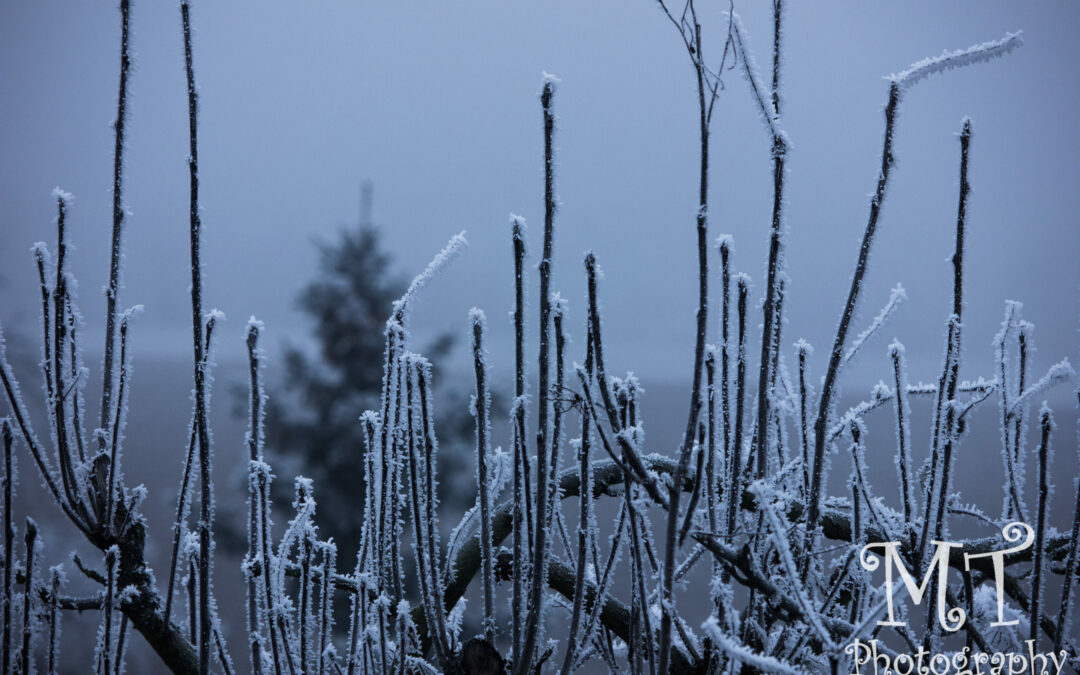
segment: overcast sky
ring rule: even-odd
[[[200,135],[206,307],[220,307],[230,318],[220,334],[220,359],[241,359],[243,322],[252,313],[267,321],[270,347],[307,335],[293,297],[314,271],[313,241],[357,220],[360,181],[375,181],[375,216],[403,273],[417,271],[456,231],[467,230],[470,247],[424,296],[412,317],[418,333],[464,329],[468,307],[479,305],[491,316],[493,364],[510,365],[511,264],[508,213],[522,213],[530,222],[530,246],[537,252],[543,223],[540,71],[558,74],[557,191],[562,204],[557,223],[555,285],[578,311],[583,303],[582,253],[594,247],[606,274],[602,288],[610,367],[660,379],[687,379],[692,358],[696,279],[695,229],[697,153],[696,92],[682,43],[653,0],[514,2],[194,2],[195,56],[201,99]],[[791,140],[787,201],[787,266],[791,279],[784,343],[804,335],[823,358],[840,312],[879,163],[887,75],[919,59],[1023,30],[1026,46],[1002,60],[938,76],[917,86],[903,101],[895,143],[897,163],[874,251],[859,321],[868,322],[900,281],[910,299],[861,363],[860,380],[889,376],[885,346],[894,335],[908,345],[914,381],[934,379],[949,305],[961,118],[974,118],[967,274],[966,375],[991,374],[992,339],[1006,298],[1025,301],[1025,316],[1037,325],[1037,370],[1076,352],[1080,240],[1074,215],[1080,212],[1077,51],[1080,5],[1069,2],[854,2],[789,2],[786,18],[783,121]],[[40,1],[0,3],[0,318],[7,332],[37,330],[32,242],[53,239],[51,190],[58,185],[77,196],[69,219],[91,352],[100,350],[108,244],[112,150],[118,63],[119,13],[113,3]],[[132,333],[136,360],[188,351],[187,126],[179,11],[175,3],[135,0],[126,198],[129,209],[124,304],[147,305]],[[738,71],[727,73],[713,123],[710,236],[731,232],[736,240],[736,265],[754,278],[755,300],[760,299],[771,202],[767,138]],[[770,2],[737,5],[767,68]],[[704,3],[706,56],[715,62],[723,42],[725,3]],[[574,311],[571,327],[581,357],[581,314]]]

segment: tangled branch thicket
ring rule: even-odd
[[[683,41],[696,79],[700,144],[700,199],[696,213],[699,295],[688,413],[681,442],[673,454],[650,453],[645,444],[638,381],[606,370],[597,255],[585,254],[587,317],[582,364],[567,365],[567,303],[554,289],[556,199],[553,143],[557,78],[543,77],[544,221],[539,265],[539,371],[535,402],[527,395],[525,343],[526,223],[513,216],[510,231],[514,267],[515,393],[510,411],[492,411],[482,310],[468,315],[475,379],[476,502],[443,543],[439,522],[438,445],[429,361],[409,349],[409,307],[422,288],[466,243],[458,234],[393,306],[386,327],[380,408],[357,414],[364,435],[364,528],[356,561],[338,561],[334,542],[319,538],[314,484],[297,477],[292,516],[283,530],[272,522],[270,491],[275,474],[264,456],[261,324],[252,318],[247,331],[249,362],[245,659],[254,673],[296,673],[572,672],[595,660],[618,672],[679,673],[835,671],[850,661],[843,645],[877,636],[881,650],[1021,648],[1025,640],[1078,655],[1070,623],[1080,535],[1080,495],[1071,532],[1061,535],[1047,526],[1052,417],[1046,404],[1038,415],[1037,493],[1024,495],[1029,409],[1048,388],[1074,378],[1066,360],[1037,380],[1029,376],[1031,327],[1010,302],[996,342],[997,370],[989,379],[959,380],[971,120],[962,121],[952,311],[945,321],[945,358],[934,384],[910,384],[902,344],[888,346],[894,378],[846,412],[837,412],[837,385],[846,366],[904,300],[902,287],[865,331],[849,340],[893,166],[895,125],[905,92],[930,75],[1006,54],[1021,45],[1018,34],[923,61],[889,79],[881,162],[859,253],[820,387],[810,386],[811,345],[795,343],[793,379],[781,335],[786,288],[783,196],[788,141],[780,109],[782,1],[774,0],[771,84],[761,79],[739,17],[731,12],[717,68],[705,63],[703,30],[693,0],[679,13],[659,4]],[[44,243],[33,247],[41,291],[43,389],[49,436],[38,437],[14,372],[0,350],[0,373],[10,417],[4,418],[2,672],[31,673],[36,664],[57,673],[60,618],[69,609],[101,614],[93,667],[101,674],[122,672],[129,629],[139,632],[173,673],[235,672],[213,596],[213,452],[207,414],[215,314],[202,312],[197,95],[188,2],[180,2],[190,125],[190,234],[194,407],[176,507],[166,585],[160,586],[146,560],[145,490],[124,485],[121,468],[125,420],[130,402],[128,331],[134,308],[121,312],[124,123],[127,101],[129,2],[123,0],[120,84],[115,132],[114,202],[100,422],[88,429],[81,327],[65,240],[70,196],[58,190],[55,260]],[[749,278],[736,270],[731,237],[709,242],[709,137],[722,72],[735,67],[744,75],[771,142],[773,196],[756,389],[748,378]],[[868,542],[896,542],[903,567],[919,579],[932,567],[931,550],[956,516],[975,517],[990,529],[946,554],[963,591],[946,590],[947,602],[972,617],[994,611],[994,582],[1020,624],[993,632],[969,619],[958,636],[947,635],[935,620],[934,604],[896,608],[908,623],[882,629],[877,622],[892,603],[860,566]],[[85,597],[66,595],[63,567],[41,568],[35,522],[28,517],[20,559],[12,510],[16,446],[25,449],[51,498],[102,556],[103,572],[75,557],[75,566],[101,589]],[[1006,477],[1000,516],[961,504],[953,491],[957,448],[971,410],[992,399],[999,403],[1001,452]],[[890,506],[866,474],[867,415],[892,408],[895,420],[899,506]],[[1000,549],[1002,526],[1034,517],[1035,546],[1005,559],[1003,581],[987,559],[963,556]],[[911,442],[911,398],[931,398],[931,440],[925,454]],[[850,494],[826,495],[830,455],[844,447],[851,457]],[[464,596],[474,581],[482,598],[479,637],[463,639]],[[681,599],[680,583],[696,568],[711,568],[707,603]],[[491,416],[509,413],[511,452],[491,449]],[[710,261],[719,258],[719,322],[710,316]],[[498,629],[499,581],[510,583],[509,630]],[[617,503],[617,514],[605,532],[597,522],[597,500]],[[348,632],[335,632],[335,606],[348,603]],[[1063,577],[1059,605],[1045,592],[1049,575]],[[547,619],[553,612],[567,613],[566,632]],[[577,499],[569,520],[563,506]]]

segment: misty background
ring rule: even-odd
[[[559,213],[554,281],[579,318],[583,295],[582,253],[594,247],[608,278],[603,290],[613,366],[653,378],[686,377],[691,364],[695,301],[696,105],[691,68],[680,41],[654,1],[631,2],[471,3],[200,3],[195,5],[206,305],[225,311],[218,360],[241,359],[244,320],[252,313],[267,322],[271,363],[275,340],[306,340],[307,330],[292,300],[317,260],[311,241],[358,219],[360,180],[376,183],[374,216],[403,271],[418,271],[452,234],[467,229],[471,248],[422,298],[413,324],[419,334],[464,329],[467,308],[478,305],[492,314],[493,367],[509,366],[511,328],[498,317],[511,307],[508,213],[520,213],[532,224],[530,242],[537,251],[542,220],[542,171],[539,84],[542,69],[563,78],[556,100]],[[878,166],[887,76],[921,58],[1024,30],[1025,46],[1010,58],[925,81],[904,100],[896,140],[897,166],[875,248],[861,315],[868,321],[900,281],[910,300],[889,329],[909,346],[913,379],[930,377],[941,353],[957,194],[958,133],[963,115],[974,118],[966,314],[968,366],[988,361],[1005,299],[1023,300],[1042,355],[1052,360],[1076,353],[1080,236],[1076,226],[1079,131],[1067,116],[1080,99],[1076,44],[1080,7],[1062,2],[1039,4],[792,3],[786,16],[783,118],[793,146],[789,155],[787,269],[791,280],[785,334],[826,349],[839,314]],[[53,238],[53,186],[76,195],[69,224],[88,335],[100,335],[107,260],[119,28],[118,11],[105,4],[44,1],[0,6],[0,120],[0,296],[5,327],[34,327],[37,312],[30,244]],[[126,160],[127,251],[122,303],[147,305],[131,336],[136,359],[184,356],[190,351],[187,285],[187,124],[178,9],[170,3],[135,2],[132,10],[134,63]],[[770,203],[768,142],[740,74],[728,72],[713,121],[710,233],[735,235],[735,265],[762,283]],[[740,10],[766,67],[770,29],[768,3],[745,3]],[[706,10],[706,41],[715,64],[727,30],[721,2]],[[870,384],[889,372],[883,357],[864,378]]]
[[[422,294],[411,319],[417,346],[448,330],[465,343],[467,310],[476,305],[488,312],[493,376],[508,391],[513,359],[510,212],[528,219],[530,253],[539,251],[543,219],[540,72],[562,78],[556,97],[557,221],[553,286],[571,301],[569,360],[583,360],[584,250],[595,249],[605,274],[601,288],[609,369],[642,377],[651,451],[668,452],[678,439],[688,394],[696,303],[697,113],[693,73],[679,37],[653,0],[572,2],[541,3],[197,2],[192,8],[199,89],[204,303],[229,317],[217,330],[218,382],[213,410],[217,457],[229,471],[242,465],[244,421],[231,417],[227,383],[244,381],[244,325],[249,314],[264,320],[269,379],[281,378],[283,345],[315,346],[295,296],[316,270],[317,242],[358,221],[361,181],[375,185],[373,217],[399,272],[412,276],[457,232],[465,229],[471,246]],[[937,378],[951,296],[961,119],[973,117],[962,379],[993,375],[993,340],[1007,299],[1024,301],[1024,318],[1035,324],[1034,378],[1065,356],[1077,362],[1080,136],[1071,114],[1080,102],[1076,71],[1080,4],[868,2],[786,4],[782,115],[791,143],[787,165],[785,346],[802,336],[817,348],[810,381],[820,378],[852,270],[878,168],[888,76],[923,58],[1024,30],[1025,47],[1004,59],[931,78],[904,97],[895,138],[896,165],[876,239],[856,332],[871,320],[899,281],[909,299],[845,374],[844,396],[859,397],[892,372],[885,348],[894,335],[906,344],[911,382]],[[0,319],[31,402],[40,389],[36,371],[39,298],[30,245],[55,239],[53,187],[75,194],[69,214],[70,268],[79,280],[85,354],[92,371],[89,393],[99,387],[111,209],[112,132],[119,61],[119,13],[112,4],[44,1],[0,3]],[[134,369],[126,471],[129,482],[151,485],[151,531],[167,532],[186,432],[191,387],[186,102],[178,8],[174,3],[135,1],[132,8],[132,69],[125,161],[126,259],[120,305],[146,305],[130,329]],[[724,232],[735,236],[734,267],[754,278],[749,350],[755,357],[771,202],[769,142],[738,70],[726,73],[712,124],[710,239]],[[971,422],[982,430],[962,447],[958,489],[974,501],[985,488],[996,511],[1000,481],[994,406],[989,402]],[[1067,528],[1069,481],[1076,473],[1075,410],[1065,389],[1050,397],[1058,406],[1056,527]],[[763,68],[769,63],[770,3],[738,4]],[[706,59],[716,64],[726,32],[723,1],[704,9]],[[528,351],[536,349],[536,273],[529,267]],[[460,345],[438,366],[465,378],[472,362]],[[711,255],[713,308],[718,307],[719,255]],[[988,474],[966,473],[985,451]],[[65,542],[51,541],[46,556],[60,560]],[[710,342],[720,338],[715,310],[710,317]],[[917,410],[913,429],[925,431],[926,412]],[[24,456],[22,483],[35,484]]]

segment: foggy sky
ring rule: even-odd
[[[493,367],[504,370],[512,363],[509,212],[529,219],[531,252],[538,251],[543,220],[540,73],[548,70],[563,79],[556,96],[558,214],[554,287],[571,300],[572,359],[582,359],[583,251],[594,248],[606,275],[601,286],[610,367],[660,379],[689,378],[696,302],[697,112],[692,71],[678,36],[652,0],[524,3],[354,2],[194,2],[195,60],[201,98],[200,136],[205,306],[223,309],[229,319],[219,334],[219,360],[242,359],[244,322],[251,313],[266,321],[272,363],[282,342],[309,339],[293,298],[315,266],[314,241],[356,221],[360,180],[375,181],[375,216],[403,273],[417,272],[451,235],[465,229],[471,245],[415,306],[413,325],[421,335],[451,329],[464,336],[468,308],[479,305],[491,317]],[[1080,134],[1072,117],[1080,97],[1076,52],[1080,7],[1074,3],[868,2],[787,3],[782,118],[791,140],[786,208],[788,293],[785,346],[802,336],[818,348],[813,373],[819,377],[842,305],[880,160],[886,82],[881,78],[925,57],[1024,30],[1025,47],[1004,59],[940,75],[918,85],[902,102],[894,148],[897,163],[883,212],[856,332],[875,315],[896,282],[904,283],[910,300],[862,358],[857,378],[867,383],[890,375],[884,347],[895,335],[908,345],[912,381],[934,379],[951,301],[951,255],[956,211],[961,118],[973,117],[964,376],[991,375],[992,346],[1006,298],[1025,301],[1025,318],[1037,324],[1035,371],[1076,352],[1080,238],[1077,227]],[[29,248],[35,240],[53,241],[53,186],[75,193],[70,229],[90,355],[100,350],[111,207],[110,193],[120,14],[112,3],[42,1],[0,3],[0,318],[7,333],[37,331],[35,273]],[[135,361],[189,353],[187,242],[187,119],[177,3],[134,1],[132,11],[134,59],[126,166],[127,256],[121,305],[147,305],[131,331]],[[768,140],[739,71],[730,71],[713,120],[710,235],[734,234],[736,266],[754,277],[754,303],[760,301],[771,204]],[[762,66],[768,68],[769,2],[738,3]],[[706,57],[715,64],[723,43],[725,2],[706,6]],[[535,331],[537,277],[532,272],[529,318]],[[713,311],[709,340],[718,339]],[[751,334],[761,319],[755,303]]]

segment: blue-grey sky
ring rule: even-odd
[[[270,344],[305,340],[306,328],[292,300],[315,266],[313,240],[357,219],[359,182],[369,177],[376,185],[374,215],[403,271],[419,270],[453,233],[467,229],[471,246],[416,305],[416,331],[464,330],[468,307],[479,305],[491,316],[493,362],[497,369],[510,365],[511,264],[508,213],[525,215],[536,252],[542,225],[540,72],[558,74],[556,287],[570,300],[579,348],[585,248],[595,248],[606,274],[602,287],[610,367],[664,379],[687,378],[691,366],[696,285],[695,231],[697,139],[695,83],[680,40],[653,0],[570,2],[326,2],[194,2],[195,56],[201,99],[200,139],[206,304],[228,314],[219,349],[220,359],[242,358],[242,325],[250,313],[267,321]],[[792,144],[787,185],[787,266],[791,280],[784,342],[806,337],[823,357],[840,312],[879,163],[887,75],[919,59],[1023,29],[1026,46],[1004,59],[935,77],[910,91],[901,108],[895,147],[897,162],[872,260],[860,321],[868,322],[900,281],[910,299],[862,361],[861,380],[888,376],[885,346],[894,335],[909,345],[913,380],[934,378],[949,304],[961,118],[973,117],[966,322],[967,375],[991,374],[991,343],[1006,298],[1025,301],[1025,317],[1037,325],[1037,370],[1076,351],[1080,238],[1077,228],[1080,134],[1071,114],[1080,102],[1076,71],[1080,8],[1075,2],[874,2],[787,2],[783,116]],[[39,1],[0,4],[0,318],[6,330],[36,331],[35,275],[28,249],[35,240],[53,241],[53,186],[76,194],[70,220],[90,350],[100,350],[110,211],[110,186],[120,15],[113,3]],[[132,14],[134,59],[126,166],[127,260],[122,304],[147,305],[132,332],[136,359],[184,354],[190,334],[187,291],[187,124],[177,3],[134,0]],[[728,72],[713,121],[710,233],[735,235],[736,265],[762,287],[771,191],[767,139],[739,72]],[[768,66],[769,2],[737,3],[763,66]],[[720,55],[727,2],[703,3],[707,58]]]

